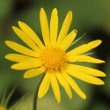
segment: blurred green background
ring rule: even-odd
[[[98,39],[102,39],[104,41],[103,42],[100,47],[99,47],[93,51],[97,52],[95,54],[96,57],[106,61],[106,64],[94,65],[96,64],[89,64],[89,67],[90,66],[99,69],[107,73],[107,78],[102,79],[106,82],[105,86],[96,86],[88,84],[85,83],[76,79],[75,79],[83,91],[87,94],[87,98],[84,102],[73,90],[73,99],[69,100],[65,93],[65,92],[61,86],[62,100],[61,104],[57,104],[53,96],[52,90],[50,89],[47,95],[41,99],[38,100],[38,110],[45,110],[43,109],[50,110],[110,110],[110,55],[110,4],[110,0],[0,0],[0,96],[1,98],[3,94],[5,89],[9,87],[9,90],[17,85],[16,91],[15,92],[12,98],[9,103],[9,106],[15,101],[24,95],[25,93],[30,94],[33,96],[35,88],[36,88],[41,78],[41,76],[31,79],[25,79],[22,77],[24,71],[18,71],[10,69],[10,65],[13,64],[13,63],[4,59],[4,55],[8,53],[13,52],[12,50],[5,46],[4,41],[7,40],[12,40],[18,42],[22,44],[22,41],[16,36],[12,30],[11,26],[13,25],[17,25],[17,21],[20,20],[25,22],[31,26],[38,34],[40,37],[41,35],[39,21],[39,11],[42,6],[46,11],[49,18],[53,8],[58,8],[60,21],[59,23],[60,27],[62,23],[64,18],[69,10],[72,10],[74,15],[72,24],[70,30],[74,28],[76,28],[79,32],[77,38],[81,37],[85,32],[87,34],[75,45],[72,47],[77,46],[86,43],[92,40]],[[30,110],[32,110],[31,105],[32,107],[32,97],[28,97],[24,103],[24,104],[30,106]]]

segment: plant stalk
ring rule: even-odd
[[[33,110],[37,110],[38,106],[37,104],[38,96],[38,91],[41,83],[45,75],[45,73],[42,77],[42,78],[39,83],[35,91],[35,93],[33,99]]]

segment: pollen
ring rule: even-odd
[[[65,65],[66,61],[66,56],[65,52],[57,48],[45,48],[42,53],[41,56],[41,58],[43,66],[45,66],[46,70],[51,70],[58,71],[59,69],[59,72],[64,65]]]

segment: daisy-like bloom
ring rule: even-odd
[[[60,32],[58,34],[58,15],[57,8],[53,9],[50,20],[50,25],[49,27],[48,22],[46,14],[43,8],[41,8],[40,13],[40,22],[43,39],[44,43],[42,43],[38,36],[28,25],[23,22],[19,21],[18,24],[20,28],[14,26],[12,27],[14,31],[18,36],[28,47],[23,46],[15,42],[11,41],[5,41],[6,45],[12,49],[18,52],[17,54],[9,54],[5,56],[5,58],[14,62],[16,62],[17,63],[11,66],[12,69],[21,70],[27,70],[24,74],[24,78],[30,78],[35,77],[43,73],[45,75],[41,83],[38,93],[38,97],[41,98],[46,94],[49,89],[50,85],[51,85],[54,95],[58,103],[59,102],[61,101],[61,95],[58,82],[62,85],[67,94],[70,99],[72,98],[72,94],[71,87],[81,98],[86,99],[86,96],[71,76],[72,76],[81,80],[85,82],[97,85],[104,85],[104,82],[100,79],[97,77],[106,77],[105,73],[99,70],[88,67],[82,66],[74,63],[76,62],[80,62],[99,63],[104,63],[104,61],[83,54],[85,53],[96,47],[100,45],[102,41],[100,40],[96,40],[80,46],[72,50],[68,51],[68,49],[73,42],[77,34],[77,30],[73,29],[70,33],[68,33],[69,29],[72,19],[72,13],[70,10],[67,14],[62,25]]]

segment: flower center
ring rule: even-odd
[[[43,63],[43,66],[45,66],[47,70],[52,70],[57,71],[61,69],[64,65],[66,62],[65,58],[66,56],[65,52],[57,48],[45,48],[42,53],[41,55],[41,59]]]

